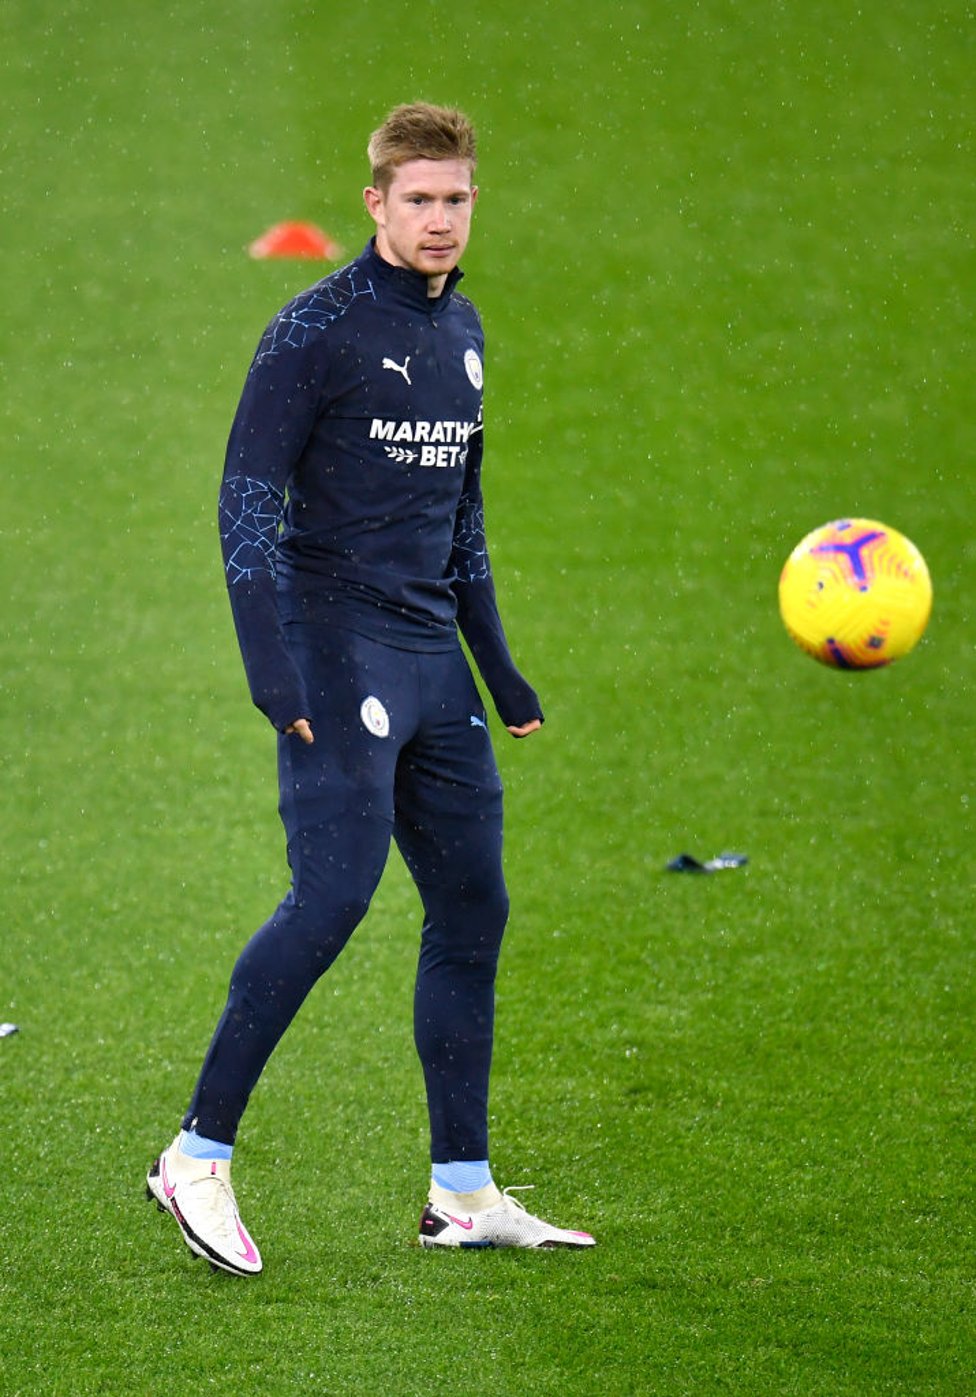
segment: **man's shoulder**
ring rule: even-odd
[[[307,288],[291,299],[271,320],[261,341],[257,357],[262,358],[290,348],[300,349],[327,333],[364,302],[370,303],[376,300],[376,290],[360,259],[356,259]]]
[[[483,338],[483,328],[479,311],[473,301],[455,288],[451,294],[449,303],[452,311],[458,315],[460,321],[466,324]]]
[[[463,313],[470,314],[476,319],[480,320],[480,315],[474,302],[456,287],[451,293],[450,302],[454,306]]]

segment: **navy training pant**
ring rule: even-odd
[[[487,1119],[497,959],[509,908],[502,870],[502,790],[481,700],[459,644],[445,652],[411,652],[386,646],[347,631],[302,623],[287,626],[290,646],[306,680],[315,742],[310,747],[295,736],[279,736],[279,801],[292,877],[290,890],[272,916],[252,937],[233,968],[228,998],[207,1053],[183,1126],[232,1144],[251,1092],[275,1047],[315,983],[336,959],[368,907],[386,862],[392,834],[417,886],[424,912],[414,1005],[414,1039],[424,1072],[430,1119],[432,1160],[488,1159]]]

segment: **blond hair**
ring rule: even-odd
[[[473,174],[476,163],[476,141],[474,129],[469,119],[457,109],[441,107],[422,102],[398,106],[390,112],[382,125],[371,135],[367,149],[374,186],[384,192],[388,190],[396,170],[400,165],[415,159],[446,160],[455,159],[469,162]]]

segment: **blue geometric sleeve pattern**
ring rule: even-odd
[[[265,331],[255,357],[256,363],[285,349],[304,347],[310,335],[321,331],[344,314],[359,296],[376,297],[373,285],[355,266],[351,266],[342,274],[334,274],[293,300],[274,319]]]
[[[259,575],[275,576],[274,554],[284,507],[284,495],[269,482],[237,474],[222,481],[219,502],[219,526],[228,585],[252,580]]]
[[[469,583],[489,578],[491,574],[490,560],[487,548],[483,502],[479,499],[461,499],[457,515],[454,539],[454,563],[458,582]]]

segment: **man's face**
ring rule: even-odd
[[[387,262],[439,280],[439,285],[460,260],[468,241],[472,211],[477,192],[471,181],[471,169],[467,161],[417,159],[397,167],[387,192],[371,187],[363,191],[366,205],[377,226],[377,250]]]

